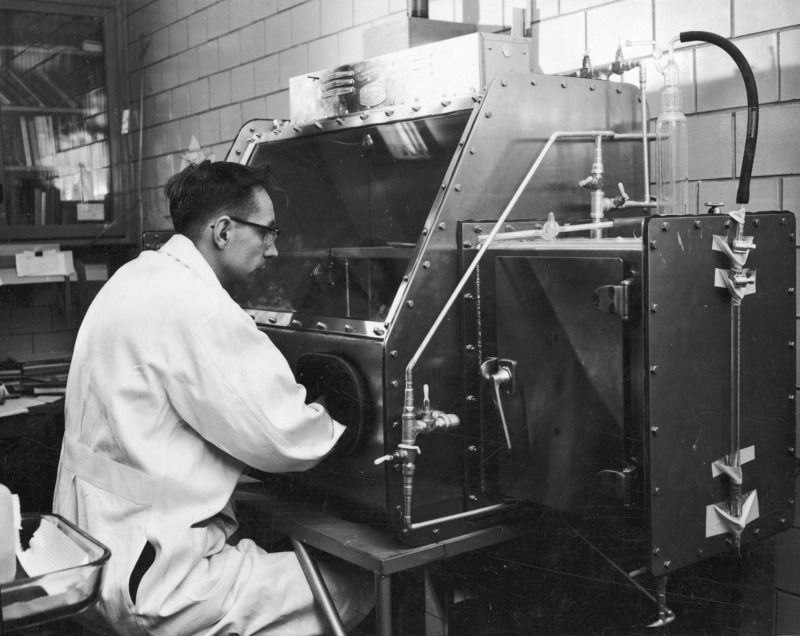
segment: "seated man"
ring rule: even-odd
[[[331,451],[344,430],[319,404],[305,404],[305,390],[297,384],[283,355],[229,295],[236,286],[244,284],[277,252],[275,218],[264,172],[233,163],[203,161],[170,178],[166,189],[176,233],[159,251],[148,251],[119,269],[104,286],[88,310],[78,334],[66,392],[66,425],[53,508],[112,549],[99,602],[87,612],[87,619],[104,633],[173,635],[318,634],[327,630],[294,552],[268,553],[246,538],[233,546],[225,542],[237,528],[230,497],[246,464],[267,472],[299,471],[313,467]],[[373,606],[372,578],[321,567],[344,624],[353,627]]]

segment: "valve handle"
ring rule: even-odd
[[[501,420],[507,443],[508,448],[510,451],[512,447],[510,437],[509,429],[506,420],[500,394],[500,387],[507,383],[511,383],[511,373],[507,368],[501,367],[498,371],[491,376],[494,387],[494,391],[495,403],[500,414]]]
[[[500,388],[505,385],[512,386],[513,378],[511,369],[504,365],[499,365],[497,358],[487,358],[481,366],[481,373],[483,378],[492,382],[493,388],[493,400],[500,416],[509,451],[512,448],[509,429],[504,411],[500,392]],[[490,371],[493,368],[497,368],[495,372]]]

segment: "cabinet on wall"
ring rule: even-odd
[[[48,2],[4,0],[0,3],[0,164],[2,194],[0,206],[0,241],[50,240],[68,244],[124,241],[126,236],[120,193],[124,190],[120,161],[119,83],[118,48],[120,19],[116,1],[93,0]]]

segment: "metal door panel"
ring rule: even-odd
[[[598,257],[514,257],[496,258],[497,357],[516,360],[518,367],[518,396],[504,399],[512,443],[511,452],[504,448],[501,463],[501,488],[505,494],[560,509],[573,511],[597,505],[596,475],[601,469],[623,469],[622,442],[624,423],[623,384],[623,324],[618,316],[600,313],[592,304],[593,293],[599,286],[620,283],[624,277],[622,258]],[[497,441],[504,446],[504,436],[500,433]]]

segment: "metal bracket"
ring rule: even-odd
[[[630,288],[635,279],[628,278],[618,285],[607,285],[599,287],[595,290],[592,296],[592,303],[595,308],[601,312],[620,316],[623,321],[629,320],[631,316],[630,311]]]
[[[607,496],[614,496],[619,501],[625,505],[630,505],[630,500],[631,484],[635,468],[630,467],[620,471],[609,469],[600,470],[597,474],[597,485],[600,492]]]

